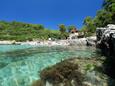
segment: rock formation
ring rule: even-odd
[[[111,24],[110,24],[108,25],[106,26],[108,27],[101,28],[97,28],[96,32],[97,38],[97,47],[100,48],[103,55],[107,56],[107,58],[105,62],[105,67],[106,73],[112,77],[113,78],[115,78],[115,71],[114,67],[115,63],[115,25]]]
[[[115,25],[109,24],[107,27],[103,28],[97,28],[96,32],[97,38],[97,47],[101,49],[102,53],[107,56],[115,56],[114,54],[115,52]]]

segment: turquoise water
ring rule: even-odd
[[[90,48],[84,48],[66,47],[57,46],[53,47],[42,47],[26,45],[0,45],[0,86],[31,86],[31,83],[35,80],[39,79],[39,74],[41,70],[49,66],[53,65],[62,60],[74,57],[78,57],[83,58],[93,57],[95,54],[95,50]]]

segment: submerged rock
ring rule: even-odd
[[[8,65],[8,63],[2,62],[0,62],[0,69],[3,68]]]
[[[79,69],[78,65],[71,62],[72,61],[64,60],[66,61],[61,61],[63,62],[58,63],[55,65],[51,67],[47,68],[42,71],[40,75],[41,79],[42,83],[43,81],[43,86],[84,86],[82,85],[83,77],[83,76],[79,70]],[[35,86],[40,86],[42,85],[38,85],[39,83],[37,85],[32,85]]]
[[[82,79],[83,79],[82,75],[79,71],[78,65],[70,62],[71,61],[64,61],[62,62],[57,64],[50,68],[47,68],[42,71],[40,75],[42,80],[45,82],[49,82],[49,83],[53,84],[53,86],[57,84],[63,83],[63,85],[61,86],[74,86],[75,85],[76,86],[82,86]],[[71,81],[72,82],[73,82],[74,85],[72,85]]]
[[[73,58],[71,59],[65,60],[51,67],[43,69],[40,74],[40,78],[41,78],[39,82],[37,80],[36,84],[32,85],[33,86],[109,86],[108,83],[108,77],[104,74],[103,73],[103,69],[101,68],[102,66],[102,61],[100,60],[94,59],[96,58],[86,59],[77,58]]]

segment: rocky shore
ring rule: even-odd
[[[106,57],[106,59],[104,63],[105,67],[105,72],[110,76],[115,79],[115,67],[114,69],[115,63],[115,25],[110,24],[106,27],[102,28],[97,28],[96,35],[97,33],[97,48],[101,49],[102,56],[103,55],[107,56]]]
[[[43,41],[38,41],[40,40],[36,41],[29,41],[21,42],[17,42],[14,40],[12,41],[0,41],[0,45],[13,45],[11,44],[18,45],[30,45],[43,46],[49,46],[62,45],[69,45],[68,41],[67,40],[63,40],[53,41],[47,41],[49,40]]]
[[[11,44],[18,45],[29,45],[42,46],[59,46],[57,45],[62,46],[70,46],[68,45],[77,46],[95,46],[96,44],[96,36],[92,36],[90,37],[84,38],[80,38],[69,40],[71,39],[63,40],[58,40],[54,41],[50,40],[40,41],[39,40],[35,41],[29,41],[21,42],[17,42],[14,40],[10,41],[12,40],[6,41],[0,41],[0,45],[13,45]]]

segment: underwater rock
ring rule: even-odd
[[[32,85],[33,86],[107,86],[104,84],[108,84],[107,79],[108,81],[108,77],[104,74],[101,72],[100,71],[102,71],[102,67],[101,70],[98,68],[103,65],[101,60],[92,59],[94,58],[89,59],[75,58],[70,58],[72,59],[68,59],[54,65],[50,67],[43,69],[40,74],[40,80],[37,81],[36,84]]]
[[[0,69],[3,68],[8,65],[8,63],[2,62],[0,62]]]
[[[51,67],[49,67],[41,71],[40,76],[42,83],[43,81],[43,86],[83,86],[82,83],[83,80],[83,76],[79,70],[79,69],[78,65],[71,62],[67,60],[66,60],[64,61],[63,61],[59,63],[58,63],[55,65]],[[35,86],[42,86],[40,85],[32,85]]]
[[[32,84],[32,86],[44,86],[42,81],[40,80],[36,80],[38,81],[34,81]]]
[[[84,82],[83,85],[86,86],[92,86],[92,84],[88,82]]]
[[[41,79],[46,82],[47,81],[53,84],[53,85],[62,83],[66,85],[64,86],[72,86],[68,84],[71,84],[71,81],[74,81],[75,82],[75,86],[82,86],[82,82],[81,84],[83,77],[82,79],[82,74],[77,70],[79,69],[77,64],[74,64],[69,61],[64,61],[60,63],[58,63],[52,67],[51,68],[47,68],[42,71],[40,75]]]

